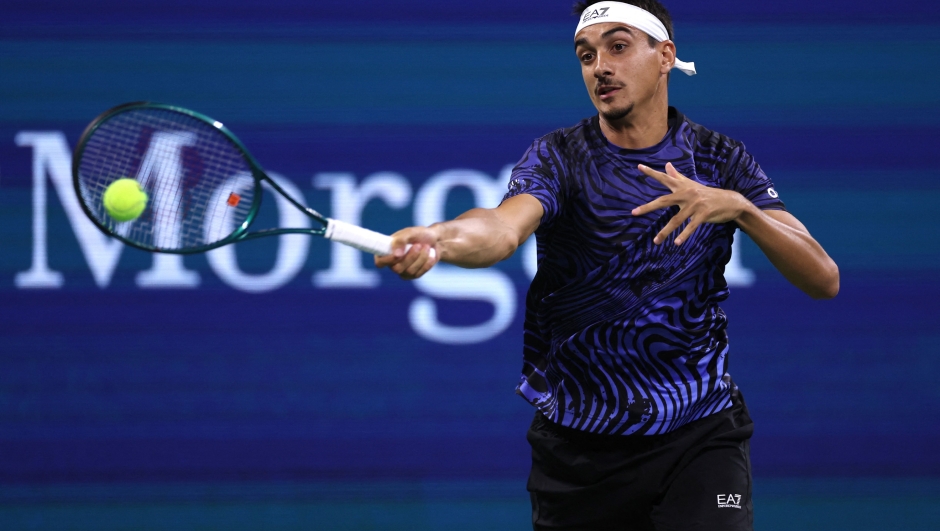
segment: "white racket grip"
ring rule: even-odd
[[[392,237],[335,219],[328,219],[327,227],[324,236],[328,239],[339,242],[369,253],[381,256],[391,254]]]
[[[323,236],[328,239],[345,244],[365,252],[381,256],[390,254],[392,250],[392,237],[335,219],[328,219],[326,230]],[[435,250],[431,247],[430,254],[431,258],[435,257]],[[407,244],[405,251],[409,250],[411,245]]]

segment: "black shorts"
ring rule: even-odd
[[[751,531],[753,522],[749,443],[754,428],[742,397],[736,392],[732,407],[691,423],[664,435],[634,437],[592,434],[557,425],[537,412],[527,437],[532,447],[532,468],[528,482],[533,512],[534,530],[602,531],[696,531],[700,530]]]

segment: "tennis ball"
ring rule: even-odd
[[[109,185],[103,194],[102,201],[106,211],[113,219],[119,222],[131,221],[139,217],[146,207],[148,199],[148,195],[143,190],[137,181],[127,178],[121,178]]]

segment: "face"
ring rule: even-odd
[[[599,113],[609,121],[616,121],[629,116],[634,110],[647,104],[658,95],[665,93],[666,79],[674,52],[674,47],[669,40],[651,47],[646,33],[619,23],[601,23],[586,27],[575,36],[575,51],[581,65],[583,78],[588,92]]]

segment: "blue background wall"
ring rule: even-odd
[[[505,183],[504,167],[515,162],[534,138],[592,114],[570,44],[575,23],[567,2],[331,2],[93,2],[6,0],[0,8],[0,521],[4,529],[528,529],[526,428],[533,410],[513,392],[521,363],[521,303],[529,278],[522,252],[491,272],[441,271],[437,281],[405,283],[384,271],[372,278],[367,256],[345,285],[330,284],[324,272],[343,270],[341,259],[327,242],[303,238],[283,244],[307,253],[273,290],[248,277],[277,269],[278,240],[238,245],[236,282],[204,256],[187,257],[181,265],[199,285],[147,288],[138,275],[154,265],[153,256],[86,237],[55,183],[81,130],[96,114],[120,102],[151,99],[193,108],[225,122],[267,168],[295,184],[308,204],[331,216],[344,211],[336,173],[351,183],[394,183],[400,200],[372,199],[361,209],[362,224],[388,233],[442,210],[448,217],[491,199]],[[933,211],[940,200],[936,152],[940,138],[940,4],[910,0],[891,2],[672,2],[680,58],[698,63],[700,76],[673,76],[670,101],[694,120],[747,142],[793,213],[804,222],[842,268],[842,293],[833,301],[813,302],[786,283],[746,237],[738,251],[742,272],[728,302],[733,372],[758,424],[752,447],[758,529],[939,529],[940,503],[940,327],[934,301],[940,296],[940,229]],[[494,326],[461,345],[445,344],[422,330],[432,325],[467,330],[486,322]],[[460,185],[435,201],[430,192],[448,179],[479,184],[478,197]],[[437,325],[414,317],[415,307],[430,302],[439,311]],[[261,223],[277,224],[277,209],[271,196]],[[460,285],[480,293],[456,299]]]

